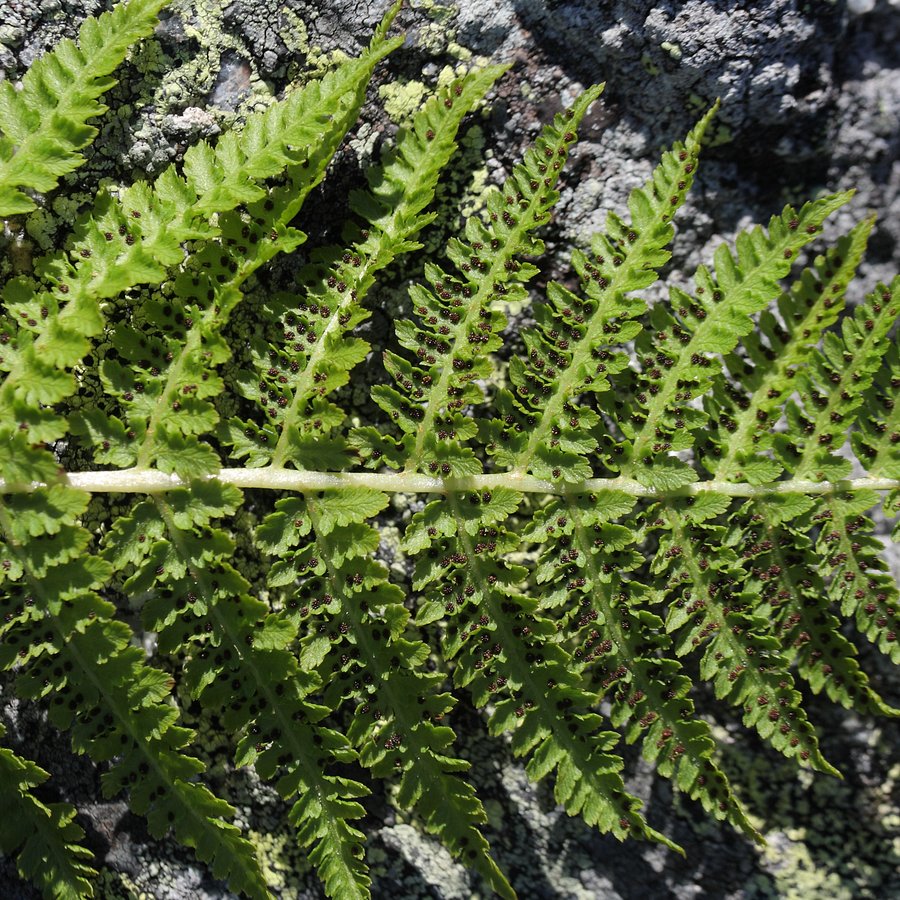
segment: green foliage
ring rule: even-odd
[[[200,141],[155,179],[101,192],[59,248],[4,284],[0,350],[0,665],[15,696],[42,704],[51,723],[100,766],[104,795],[124,793],[155,836],[171,833],[238,893],[272,896],[254,845],[231,820],[235,809],[208,788],[197,735],[180,723],[182,702],[195,702],[223,725],[236,768],[252,766],[288,805],[287,817],[330,897],[368,897],[371,883],[361,822],[374,783],[387,781],[391,799],[502,897],[516,896],[487,843],[487,814],[456,743],[454,709],[465,697],[537,780],[551,778],[558,804],[603,832],[678,846],[648,823],[626,785],[621,741],[638,744],[659,775],[753,840],[761,840],[726,770],[699,687],[704,683],[770,746],[798,765],[833,774],[803,703],[806,689],[865,714],[899,715],[877,692],[858,661],[860,639],[897,663],[897,594],[870,509],[894,517],[900,505],[900,358],[896,338],[900,277],[847,312],[843,302],[873,225],[867,219],[801,267],[804,252],[848,194],[826,196],[745,232],[695,273],[693,292],[671,286],[667,300],[647,300],[675,237],[674,220],[696,175],[712,109],[595,236],[572,256],[571,279],[531,290],[566,161],[600,87],[591,87],[549,125],[439,259],[419,260],[440,177],[452,163],[459,129],[506,69],[494,66],[462,74],[430,97],[353,194],[341,246],[316,247],[304,256],[293,291],[260,290],[267,267],[303,246],[302,208],[357,120],[374,67],[402,41],[388,37],[394,6],[364,51],[208,144]],[[116,64],[152,27],[162,2],[135,0],[99,17],[34,65],[19,92],[0,84],[0,215],[25,214],[82,162]],[[49,897],[93,897],[96,880],[72,806],[38,799],[47,772],[0,747],[0,848]],[[419,273],[389,347],[377,356],[362,327],[379,303],[379,276],[402,256]],[[350,392],[370,380],[372,405],[353,404]],[[410,510],[392,495],[437,494]],[[507,320],[512,302],[530,312],[520,323]],[[150,658],[137,645],[149,633],[156,637]],[[389,525],[400,527],[399,547],[388,547]],[[117,493],[115,508],[90,494]]]
[[[8,79],[0,83],[0,215],[5,217],[35,210],[36,204],[26,191],[45,193],[56,187],[60,178],[83,164],[81,151],[93,141],[98,129],[88,122],[108,110],[97,100],[117,82],[110,75],[119,65],[132,45],[152,32],[157,23],[157,15],[169,0],[131,0],[96,18],[86,18],[76,41],[64,40],[34,63],[23,78],[20,91]]]
[[[22,758],[0,746],[0,796],[5,814],[0,822],[0,850],[8,856],[16,852],[19,871],[23,877],[35,881],[47,898],[78,898],[95,896],[90,879],[97,873],[84,862],[92,856],[79,842],[84,836],[83,830],[73,820],[77,811],[68,803],[45,804],[32,793],[31,789],[45,782],[50,775],[31,761]],[[0,739],[6,734],[0,725]]]

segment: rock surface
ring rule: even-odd
[[[870,210],[879,216],[855,297],[900,270],[900,4],[894,0],[737,2],[730,0],[462,0],[454,11],[425,0],[400,13],[408,42],[380,72],[381,102],[373,91],[362,125],[337,162],[334,197],[343,197],[376,145],[395,128],[381,101],[399,117],[404,107],[393,80],[431,83],[443,66],[486,60],[514,63],[499,85],[491,111],[464,142],[461,181],[450,188],[477,205],[476,185],[501,180],[542,123],[589,83],[607,80],[607,90],[591,114],[548,239],[554,270],[563,270],[565,246],[585,239],[648,175],[662,148],[685,133],[718,96],[723,105],[691,199],[682,214],[671,270],[677,280],[740,228],[820,192],[856,187],[857,195],[831,226],[830,235],[845,231]],[[645,799],[649,821],[686,847],[685,861],[655,846],[616,843],[557,810],[547,787],[532,787],[500,743],[486,741],[482,721],[463,709],[452,723],[465,738],[460,751],[474,762],[472,777],[492,816],[487,836],[523,900],[686,900],[690,898],[881,898],[900,895],[899,728],[892,722],[861,721],[813,698],[810,717],[820,726],[824,755],[844,772],[844,781],[806,777],[735,729],[723,730],[724,761],[770,844],[762,850],[712,822],[633,759],[632,790]],[[384,0],[175,0],[157,32],[126,65],[89,165],[70,180],[86,202],[98,181],[158,171],[197,138],[211,136],[306,71],[327,65],[331,51],[358,52],[384,11]],[[100,802],[95,768],[73,754],[32,706],[9,701],[5,683],[0,698],[0,720],[8,727],[10,744],[54,773],[53,785],[79,806],[89,845],[104,868],[101,896],[183,900],[232,896],[173,843],[153,841],[121,802]],[[366,824],[375,898],[465,898],[483,896],[483,887],[376,795]],[[281,898],[318,898],[318,883],[282,825],[284,808],[270,790],[241,773],[228,776],[227,792],[260,845]],[[0,3],[0,65],[16,79],[42,51],[75,30],[82,17],[107,7],[98,0],[5,0]],[[28,220],[28,234],[37,248],[48,246],[73,207],[62,200]],[[865,650],[861,659],[887,702],[900,703],[896,674]],[[30,900],[38,894],[19,881],[9,861],[0,859],[0,898]],[[333,223],[328,187],[317,201],[323,235]],[[211,758],[216,759],[216,723],[201,720]],[[374,331],[385,331],[393,311],[387,310]]]

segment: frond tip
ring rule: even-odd
[[[81,843],[85,832],[73,821],[77,810],[68,803],[44,804],[30,790],[46,781],[49,774],[30,761],[22,758],[5,747],[0,747],[0,800],[4,813],[0,820],[0,851],[7,856],[15,855],[20,874],[37,885],[48,900],[86,900],[95,896],[92,880],[98,873],[87,863],[93,856]],[[5,729],[0,725],[0,738],[4,737]]]
[[[20,91],[8,80],[0,81],[0,217],[23,214],[36,208],[35,200],[26,192],[46,193],[55,188],[61,177],[79,167],[84,161],[81,151],[93,141],[98,129],[88,121],[104,114],[107,108],[97,99],[117,83],[109,74],[122,62],[127,52],[138,40],[151,34],[158,21],[157,14],[170,0],[129,0],[97,18],[86,18],[76,41],[64,39],[32,65],[23,79]]]

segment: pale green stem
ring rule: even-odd
[[[265,467],[261,468],[227,468],[207,477],[235,487],[307,492],[353,488],[363,488],[390,493],[429,493],[444,494],[487,489],[507,488],[525,493],[541,493],[551,495],[573,495],[606,491],[618,491],[632,496],[650,498],[681,497],[712,493],[740,497],[755,497],[776,494],[808,494],[816,495],[866,490],[888,491],[900,489],[900,479],[862,477],[829,482],[794,479],[758,485],[712,480],[693,483],[668,491],[652,489],[626,477],[597,478],[571,483],[552,482],[529,476],[506,473],[450,478],[438,478],[413,473],[321,472]],[[68,486],[91,492],[134,493],[152,494],[190,486],[191,482],[155,469],[133,469],[71,473],[66,476]],[[37,482],[16,485],[0,480],[0,494],[33,490],[43,485]]]

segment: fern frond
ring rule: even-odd
[[[83,830],[73,821],[76,811],[69,803],[45,804],[32,794],[32,788],[44,783],[49,777],[48,773],[32,762],[17,755],[7,748],[0,746],[0,803],[4,812],[0,820],[0,852],[7,856],[15,856],[20,875],[38,886],[47,900],[86,900],[95,896],[91,881],[97,872],[87,864],[93,855],[80,843],[84,836]],[[0,739],[5,735],[5,729],[0,725]]]
[[[783,468],[767,454],[773,446],[772,424],[779,418],[785,401],[795,389],[797,372],[807,366],[825,330],[835,323],[844,306],[846,288],[852,281],[863,255],[875,219],[870,218],[860,223],[823,255],[817,257],[778,299],[777,308],[783,325],[767,310],[759,318],[760,333],[745,335],[740,342],[744,356],[728,355],[726,364],[735,384],[717,383],[712,400],[707,399],[711,430],[704,447],[715,444],[721,452],[718,456],[705,451],[702,460],[716,480],[746,480],[754,484],[775,480]],[[734,397],[739,389],[743,398],[738,405]]]
[[[158,13],[170,0],[130,0],[95,18],[87,18],[81,26],[77,40],[64,39],[32,64],[18,89],[7,79],[0,84],[0,218],[35,210],[36,204],[26,191],[46,193],[56,187],[60,178],[83,164],[82,150],[92,142],[99,129],[87,123],[108,109],[97,99],[117,83],[110,75],[120,64],[131,47],[152,32],[158,22]]]
[[[374,65],[397,44],[377,37],[361,59],[303,90],[258,117],[250,119],[239,139],[228,133],[214,149],[199,144],[185,155],[186,188],[202,185],[204,200],[197,200],[198,212],[219,212],[218,229],[225,246],[211,241],[196,254],[195,266],[174,278],[164,302],[150,298],[134,323],[119,325],[111,340],[120,360],[107,359],[100,370],[106,390],[125,407],[124,419],[93,409],[77,420],[77,429],[102,442],[101,461],[120,460],[144,468],[152,466],[192,479],[218,468],[218,455],[198,437],[213,430],[219,418],[211,401],[222,392],[223,384],[214,369],[231,356],[221,333],[233,308],[242,298],[242,285],[257,269],[279,253],[293,251],[306,237],[290,225],[310,191],[323,178],[327,164],[358,115]],[[256,182],[286,168],[287,184],[267,191]],[[163,327],[158,335],[148,335],[144,322]],[[246,182],[245,188],[235,188],[236,177]],[[245,214],[232,209],[246,202]]]
[[[795,476],[837,481],[850,473],[851,461],[835,454],[841,449],[847,425],[856,418],[858,409],[883,397],[882,407],[890,413],[897,391],[885,396],[875,384],[876,372],[891,365],[889,334],[900,313],[900,276],[888,287],[881,284],[852,315],[843,318],[841,338],[833,333],[826,334],[822,351],[815,351],[810,365],[797,379],[802,408],[791,400],[786,407],[792,438],[776,437],[776,448],[786,468]],[[828,594],[840,605],[842,614],[854,616],[859,630],[895,661],[900,660],[900,648],[896,641],[896,619],[900,596],[880,554],[882,545],[869,534],[873,527],[861,514],[879,502],[876,493],[862,490],[852,496],[826,495],[817,502],[813,520],[822,523],[816,547],[832,571]],[[898,456],[889,440],[871,461],[875,463]]]
[[[610,490],[588,495],[569,495],[540,509],[526,532],[525,539],[543,547],[535,575],[545,608],[561,609],[557,627],[565,647],[572,650],[576,666],[600,700],[608,698],[612,705],[610,717],[613,726],[624,729],[628,743],[641,739],[644,757],[656,763],[658,773],[675,780],[677,786],[719,819],[725,818],[756,840],[761,839],[732,790],[729,780],[714,761],[715,742],[707,722],[697,716],[689,692],[691,681],[675,658],[663,621],[649,609],[654,594],[633,579],[625,580],[623,574],[639,567],[643,559],[635,550],[631,530],[610,521],[630,515],[635,499]]]
[[[674,287],[670,291],[670,310],[658,304],[651,312],[652,331],[643,332],[635,347],[645,366],[637,378],[632,402],[615,417],[624,437],[608,458],[610,467],[654,489],[670,490],[697,480],[698,474],[689,464],[669,454],[692,447],[695,431],[705,425],[708,417],[688,403],[707,392],[720,369],[711,355],[731,352],[742,337],[754,330],[751,315],[761,311],[780,294],[779,279],[787,275],[798,252],[818,233],[825,218],[851,198],[845,192],[808,203],[798,212],[787,206],[781,216],[772,217],[768,231],[758,227],[737,236],[736,259],[724,244],[715,253],[716,276],[702,265],[696,273],[696,298]],[[662,369],[654,365],[655,354],[662,354],[668,362]]]
[[[610,389],[609,376],[628,367],[626,354],[607,349],[633,339],[641,327],[637,320],[645,310],[644,301],[630,294],[653,283],[670,254],[666,249],[674,234],[672,218],[684,200],[695,175],[702,138],[717,107],[713,108],[682,142],[667,151],[647,184],[629,196],[630,223],[611,212],[607,217],[606,230],[592,237],[590,256],[575,250],[572,262],[580,278],[581,297],[554,282],[548,286],[548,303],[535,306],[537,325],[523,334],[528,358],[513,357],[508,372],[513,391],[501,391],[496,401],[501,417],[483,426],[487,449],[498,466],[552,480],[578,481],[591,477],[597,443],[590,435],[600,420],[594,410],[576,400],[581,395],[600,394]]]
[[[556,795],[567,810],[604,829],[659,838],[636,813],[619,774],[622,760],[607,753],[617,736],[597,731],[601,719],[587,710],[587,697],[564,667],[562,655],[540,640],[549,624],[538,615],[534,604],[511,588],[517,575],[498,558],[510,542],[501,522],[518,507],[520,496],[514,491],[502,490],[492,493],[448,496],[446,503],[433,503],[415,517],[403,543],[407,553],[429,549],[418,562],[414,588],[425,596],[417,621],[421,626],[451,614],[454,620],[444,644],[445,657],[457,661],[455,681],[470,688],[480,706],[498,689],[504,697],[489,720],[494,734],[509,729],[521,717],[522,725],[514,730],[513,745],[516,754],[534,753],[527,771],[536,779],[557,770]],[[548,127],[502,191],[489,200],[490,226],[470,219],[466,232],[472,246],[457,242],[451,245],[451,257],[462,273],[476,271],[464,283],[433,267],[427,274],[436,294],[420,289],[412,293],[418,316],[433,312],[422,331],[410,323],[398,324],[400,341],[431,369],[412,366],[393,353],[385,361],[400,386],[413,394],[413,406],[401,401],[406,417],[401,421],[400,392],[376,386],[372,395],[405,430],[406,471],[426,463],[431,471],[471,475],[475,459],[461,444],[476,434],[458,410],[482,396],[471,381],[488,362],[470,348],[480,343],[488,350],[498,342],[492,332],[502,324],[502,315],[487,308],[497,284],[503,297],[523,291],[519,282],[531,276],[534,267],[516,260],[516,255],[535,247],[529,232],[541,224],[554,197],[550,190],[577,124],[597,93],[594,89],[577,102],[573,112]],[[475,651],[463,638],[483,630],[484,640],[498,639],[492,649]],[[545,684],[555,691],[556,702],[544,696]],[[432,433],[440,413],[440,433]],[[439,366],[436,353],[446,357]],[[488,687],[491,672],[497,679]]]
[[[712,495],[702,504],[679,506],[674,500],[650,507],[648,518],[654,528],[664,528],[650,570],[658,575],[668,575],[665,593],[670,598],[665,628],[673,637],[678,656],[703,648],[700,664],[700,676],[712,682],[717,696],[743,709],[743,722],[785,755],[833,775],[838,772],[820,755],[816,733],[801,705],[801,696],[794,685],[787,658],[767,622],[756,613],[754,596],[744,588],[745,577],[724,526],[709,523],[728,508],[728,498]]]
[[[229,820],[234,810],[206,788],[172,689],[213,713],[233,738],[235,766],[253,765],[290,806],[289,820],[331,897],[368,898],[364,800],[374,779],[499,896],[515,897],[482,832],[488,817],[453,746],[454,688],[465,688],[535,781],[552,774],[558,804],[604,832],[676,845],[650,827],[625,787],[622,737],[712,815],[760,839],[731,784],[693,682],[740,709],[744,722],[788,758],[829,773],[794,679],[850,709],[899,716],[863,673],[847,619],[896,662],[898,596],[869,512],[885,489],[885,514],[900,512],[900,354],[895,335],[900,277],[847,314],[844,298],[873,225],[867,219],[790,281],[797,256],[849,194],[826,197],[744,233],[696,273],[694,296],[677,288],[648,308],[642,296],[668,258],[674,218],[694,177],[712,110],[629,198],[627,216],[610,215],[586,252],[573,254],[574,283],[551,284],[496,373],[493,352],[503,350],[506,301],[525,301],[564,161],[598,87],[545,128],[501,190],[488,191],[485,216],[470,219],[442,267],[429,261],[383,366],[391,378],[374,388],[375,421],[351,428],[345,390],[371,350],[360,329],[381,271],[419,246],[441,171],[450,166],[460,125],[505,69],[474,70],[436,91],[353,196],[341,246],[308,253],[295,292],[264,292],[263,267],[307,241],[297,216],[357,118],[376,64],[400,42],[386,36],[400,3],[390,8],[367,50],[210,143],[201,140],[153,181],[103,190],[58,249],[3,285],[0,342],[0,660],[18,697],[44,702],[52,725],[71,732],[73,748],[103,765],[103,793],[123,792],[156,836],[171,831],[237,893],[270,896],[251,844]],[[7,87],[1,91],[0,200],[20,213],[80,162],[113,67],[151,24],[163,0],[133,0],[36,65],[21,93],[39,106],[37,119]],[[0,847],[51,896],[89,897],[92,874],[70,806],[40,803],[43,771],[0,748],[0,794],[19,814],[0,823]],[[116,605],[138,613],[167,669],[154,668]],[[389,510],[389,494],[430,493],[433,501]],[[248,461],[248,469],[223,468],[223,453]],[[93,73],[85,68],[102,45],[110,51]],[[88,502],[89,492],[120,494],[112,503]],[[399,523],[399,554],[382,526]],[[284,492],[271,502],[246,490]]]
[[[493,304],[526,298],[524,285],[538,270],[521,257],[541,253],[544,244],[533,233],[545,223],[558,196],[554,188],[580,121],[601,90],[599,86],[585,91],[567,112],[546,127],[501,190],[491,191],[486,200],[489,219],[487,224],[474,217],[466,221],[465,240],[451,239],[447,254],[462,277],[452,275],[435,265],[426,265],[425,274],[431,289],[416,284],[409,292],[420,325],[405,319],[396,324],[398,342],[417,357],[417,365],[390,351],[385,356],[385,366],[401,391],[385,385],[376,385],[371,395],[404,434],[396,448],[383,455],[385,463],[412,472],[423,469],[446,476],[476,475],[482,467],[464,444],[476,435],[471,422],[459,411],[484,399],[476,380],[490,376],[491,366],[487,354],[501,347],[499,336],[506,318]],[[391,442],[382,436],[379,447],[389,447]]]
[[[238,828],[222,819],[234,810],[194,779],[204,768],[198,760],[182,753],[193,733],[175,725],[178,710],[167,702],[172,683],[169,675],[145,665],[143,652],[131,644],[131,629],[111,618],[115,609],[94,592],[109,578],[110,567],[102,560],[84,553],[91,536],[76,523],[89,498],[86,494],[58,485],[7,498],[0,507],[0,531],[5,589],[0,601],[6,613],[0,648],[0,668],[18,670],[17,689],[24,698],[48,698],[51,723],[72,733],[73,749],[98,761],[117,759],[103,777],[103,791],[109,796],[128,788],[131,808],[146,817],[152,834],[160,836],[171,830],[181,843],[194,849],[199,859],[210,862],[215,873],[252,897],[269,896],[251,844],[240,836]]]
[[[629,835],[657,840],[675,847],[668,839],[651,829],[638,812],[639,800],[626,793],[620,772],[624,761],[610,752],[619,739],[615,732],[601,731],[602,718],[591,710],[596,698],[582,689],[579,676],[568,663],[569,657],[552,639],[557,627],[539,608],[537,601],[521,594],[516,587],[526,573],[521,567],[508,566],[502,557],[519,543],[501,524],[519,505],[521,495],[507,488],[463,495],[452,493],[415,515],[404,539],[404,549],[410,553],[423,544],[429,548],[417,561],[413,587],[424,598],[416,621],[422,625],[446,618],[443,656],[455,662],[454,681],[468,688],[477,706],[493,704],[488,723],[492,734],[511,733],[513,752],[518,756],[530,755],[525,771],[536,781],[556,771],[555,797],[570,815],[579,815],[587,822],[622,839]]]
[[[767,311],[760,316],[760,333],[747,335],[742,341],[740,357],[736,352],[725,357],[731,380],[715,383],[712,395],[704,398],[712,429],[701,447],[703,463],[717,481],[748,479],[753,484],[777,478],[784,466],[770,452],[785,439],[772,430],[789,395],[805,380],[801,373],[816,362],[816,347],[826,329],[836,321],[844,302],[844,292],[860,261],[874,220],[870,219],[859,224],[823,256],[819,256],[778,300],[781,324]],[[848,707],[888,714],[895,712],[873,690],[856,659],[856,647],[841,634],[840,621],[834,614],[806,532],[816,520],[809,519],[813,500],[799,496],[771,497],[759,496],[736,508],[731,515],[737,533],[742,535],[742,563],[749,571],[748,588],[761,598],[756,612],[770,623],[771,632],[815,693],[825,690],[832,699]],[[830,411],[826,417],[830,428],[837,423]]]
[[[303,611],[296,620],[306,635],[301,645],[301,665],[328,685],[324,698],[332,709],[352,699],[357,708],[348,736],[360,751],[362,763],[379,775],[400,775],[399,804],[417,807],[427,826],[458,856],[465,853],[499,893],[508,896],[511,889],[489,855],[487,844],[477,826],[487,818],[471,787],[454,774],[466,765],[445,755],[453,731],[431,722],[443,718],[453,704],[448,695],[435,693],[436,678],[422,671],[425,645],[402,637],[407,617],[402,594],[387,582],[382,568],[366,558],[378,545],[378,535],[364,520],[380,511],[386,498],[371,491],[333,493],[323,505],[313,496],[281,501],[259,531],[261,546],[280,557],[270,570],[269,583],[275,589],[301,581],[302,603],[290,596],[289,607]],[[254,350],[258,371],[241,379],[242,394],[263,407],[268,421],[263,428],[233,419],[220,433],[238,456],[249,456],[251,465],[291,463],[299,468],[321,461],[340,464],[339,446],[328,439],[344,415],[325,397],[346,382],[350,369],[365,357],[367,343],[346,333],[370,314],[361,306],[377,272],[391,263],[398,254],[417,248],[416,235],[434,216],[422,212],[434,196],[438,177],[455,149],[455,135],[463,118],[505,69],[494,67],[456,79],[425,105],[379,168],[369,174],[370,192],[354,195],[354,209],[369,220],[367,229],[346,251],[327,253],[306,272],[307,295],[281,315],[284,343]],[[320,603],[309,595],[321,581],[327,602],[322,612],[337,626],[324,636],[305,619]],[[367,671],[373,687],[348,689],[348,681],[357,670]],[[331,561],[321,572],[310,560]],[[424,706],[411,707],[411,698],[418,697]]]
[[[369,191],[352,194],[351,207],[369,223],[363,233],[344,250],[325,251],[304,273],[305,297],[284,301],[288,308],[281,313],[281,341],[252,348],[256,371],[242,374],[237,386],[244,397],[265,410],[265,424],[233,418],[219,433],[237,458],[247,457],[250,466],[265,465],[282,466],[288,461],[298,467],[341,468],[340,449],[329,442],[330,433],[344,418],[339,409],[325,397],[347,382],[349,370],[364,359],[370,345],[349,333],[371,315],[363,304],[378,272],[388,267],[399,255],[419,248],[416,235],[433,220],[434,214],[423,212],[433,199],[439,176],[456,149],[456,135],[463,118],[491,87],[506,67],[489,67],[458,78],[428,101],[417,114],[411,127],[398,134],[396,148],[387,154],[381,165],[368,171]]]
[[[184,262],[183,242],[190,240],[208,241],[223,233],[241,247],[245,222],[235,209],[244,204],[264,211],[262,226],[268,228],[241,270],[226,272],[227,285],[216,284],[223,322],[240,295],[239,285],[260,265],[276,253],[295,248],[305,237],[287,224],[323,173],[331,154],[355,118],[368,80],[377,62],[398,45],[398,39],[377,38],[366,53],[249,119],[239,137],[230,131],[213,147],[201,141],[186,152],[182,176],[171,165],[150,185],[140,182],[122,191],[116,199],[102,193],[94,210],[77,225],[69,249],[37,263],[37,273],[52,286],[48,291],[26,277],[13,281],[4,292],[8,303],[26,303],[41,311],[39,317],[7,320],[2,368],[8,373],[0,390],[0,430],[14,435],[23,421],[33,442],[58,439],[66,431],[63,421],[49,410],[35,411],[33,383],[46,386],[40,404],[54,404],[74,393],[77,381],[65,370],[79,363],[104,325],[100,303],[138,285],[160,285],[172,268]],[[175,366],[177,376],[185,367],[185,379],[207,373],[201,339],[217,344],[211,322],[201,329],[199,310],[215,321],[206,296],[196,297],[188,280],[186,296],[176,295],[176,306],[198,305],[198,331],[190,336],[187,358]],[[213,462],[191,435],[176,427],[159,435],[162,456],[173,471],[177,460],[192,458],[183,468],[184,474],[210,470]],[[79,427],[115,447],[115,458],[126,459],[139,430],[98,412]],[[289,186],[268,192],[262,183],[287,170]],[[124,398],[129,389],[118,386],[115,370],[110,376],[110,389]],[[133,349],[125,325],[124,354]],[[210,222],[215,214],[224,218],[220,225]]]
[[[124,586],[127,591],[144,591],[150,583],[158,593],[144,608],[148,626],[159,630],[160,650],[187,652],[186,681],[193,695],[210,709],[222,711],[225,726],[237,735],[237,765],[255,764],[262,778],[277,778],[276,787],[284,798],[295,802],[291,817],[304,847],[322,838],[330,845],[321,851],[315,846],[310,854],[334,897],[368,882],[360,860],[362,835],[346,821],[364,814],[356,799],[369,793],[360,783],[328,774],[325,762],[346,763],[355,758],[345,738],[318,724],[327,710],[306,699],[316,682],[300,670],[290,647],[297,630],[285,616],[270,612],[268,605],[249,596],[249,585],[228,562],[234,548],[224,532],[207,528],[216,517],[233,514],[240,502],[240,493],[211,484],[199,493],[180,492],[142,504],[118,529],[128,533],[131,550],[117,561],[137,564]],[[109,547],[123,548],[122,534]]]
[[[518,492],[504,488],[492,492],[452,493],[415,515],[402,544],[406,552],[419,554],[413,588],[424,596],[416,623],[423,625],[449,617],[443,655],[456,663],[454,680],[470,689],[477,704],[495,703],[489,722],[493,734],[511,731],[514,753],[531,756],[526,771],[536,780],[556,771],[555,796],[568,812],[621,837],[629,833],[671,843],[651,829],[635,809],[638,802],[624,791],[621,758],[609,753],[619,736],[600,730],[601,718],[590,711],[591,699],[567,668],[563,651],[545,640],[555,629],[533,601],[514,589],[522,570],[507,566],[502,556],[518,543],[502,525],[522,501]],[[498,347],[504,316],[489,307],[497,295],[510,300],[524,295],[523,284],[537,269],[516,258],[541,246],[531,233],[543,223],[556,196],[553,187],[580,120],[600,91],[594,87],[577,100],[572,109],[547,126],[503,188],[488,199],[489,225],[471,218],[466,227],[467,243],[452,241],[449,253],[464,281],[432,265],[426,272],[432,291],[420,287],[410,291],[416,313],[424,323],[400,322],[397,327],[399,341],[429,368],[412,365],[397,354],[386,354],[386,366],[400,387],[413,397],[411,402],[395,389],[376,385],[371,395],[405,432],[396,450],[405,450],[404,472],[426,467],[443,475],[465,476],[480,473],[480,464],[465,443],[476,436],[476,426],[461,413],[467,405],[483,398],[473,379],[490,373],[486,352]],[[391,452],[383,460],[391,465],[397,457]]]
[[[593,237],[590,257],[576,251],[572,260],[581,279],[582,297],[554,283],[548,288],[549,305],[536,307],[538,326],[522,335],[530,354],[510,360],[511,392],[501,391],[496,404],[502,416],[481,426],[494,462],[516,473],[531,472],[538,477],[575,482],[592,476],[597,441],[591,436],[600,419],[595,410],[577,399],[610,390],[608,377],[628,367],[626,355],[611,348],[636,336],[645,303],[627,294],[651,284],[670,255],[665,249],[674,233],[671,222],[696,172],[701,142],[714,108],[685,139],[667,152],[646,186],[631,193],[631,223],[609,214],[606,231]],[[536,581],[544,583],[542,607],[563,609],[558,629],[580,645],[575,653],[583,673],[590,659],[603,656],[603,664],[591,668],[591,683],[599,698],[614,693],[613,724],[620,727],[630,720],[629,741],[643,735],[645,756],[660,760],[659,772],[670,777],[676,772],[679,785],[720,818],[727,816],[736,826],[758,837],[733,795],[726,777],[711,760],[714,744],[707,723],[692,716],[693,704],[686,694],[690,683],[675,660],[664,658],[671,645],[661,628],[652,647],[647,638],[657,617],[621,592],[642,594],[637,583],[612,583],[608,571],[626,571],[639,565],[628,529],[608,523],[609,517],[628,514],[635,501],[605,491],[587,498],[569,495],[540,509],[524,537],[543,546]]]
[[[825,692],[834,701],[864,713],[877,713],[893,716],[900,714],[873,690],[868,678],[857,662],[857,648],[843,633],[841,620],[834,612],[820,562],[821,558],[806,530],[819,521],[824,528],[828,523],[818,514],[811,516],[816,503],[811,498],[789,494],[785,497],[760,497],[736,511],[734,518],[741,522],[745,540],[742,556],[745,566],[751,566],[748,587],[760,596],[757,613],[770,622],[785,651],[793,657],[798,673],[816,693]]]
[[[423,643],[407,636],[409,613],[403,603],[405,594],[387,581],[387,571],[369,556],[378,547],[379,535],[365,520],[377,514],[388,502],[383,494],[361,489],[333,492],[322,500],[311,495],[277,501],[276,511],[265,520],[259,531],[260,546],[279,558],[268,571],[270,588],[287,587],[286,605],[302,634],[299,664],[324,684],[324,703],[333,711],[352,703],[353,716],[347,735],[360,752],[360,762],[379,777],[399,776],[398,804],[418,809],[428,827],[456,855],[481,872],[499,895],[513,896],[510,886],[491,858],[488,845],[478,827],[487,817],[471,786],[456,775],[469,765],[446,754],[455,734],[440,723],[454,705],[450,695],[436,692],[444,676],[422,669],[429,652]]]
[[[119,519],[107,539],[106,557],[125,577],[122,587],[127,594],[152,595],[142,610],[147,629],[157,631],[160,652],[186,654],[185,681],[193,696],[209,709],[219,712],[227,729],[237,737],[236,762],[239,766],[253,763],[263,778],[274,779],[281,797],[294,803],[291,815],[302,846],[314,845],[310,854],[332,896],[355,896],[369,883],[362,860],[362,834],[347,821],[363,816],[363,808],[355,801],[369,790],[353,780],[328,773],[327,764],[344,764],[356,758],[345,737],[318,724],[328,710],[307,699],[319,681],[300,669],[291,648],[297,629],[287,616],[271,612],[267,604],[250,596],[250,585],[230,563],[235,547],[225,531],[212,527],[215,520],[234,514],[242,502],[240,491],[211,482],[195,485],[192,491],[178,491],[138,503],[128,516]]]

